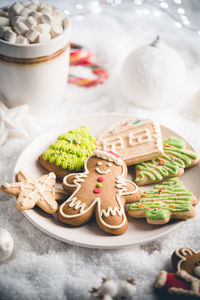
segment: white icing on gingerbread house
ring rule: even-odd
[[[164,154],[163,149],[160,127],[158,123],[150,119],[130,119],[119,123],[113,126],[108,130],[102,133],[97,139],[96,143],[99,150],[107,151],[111,151],[116,153],[129,165],[137,163],[143,161],[155,158]]]

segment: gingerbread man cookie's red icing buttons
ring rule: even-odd
[[[97,187],[94,189],[94,193],[99,194],[101,193],[101,189],[98,187]]]
[[[196,252],[195,250],[186,247],[182,247],[174,251],[172,258],[172,263],[174,267],[175,271],[174,273],[169,273],[163,270],[159,274],[156,280],[155,284],[155,288],[170,295],[170,299],[175,299],[179,300],[188,299],[188,300],[200,298],[200,251]]]
[[[99,183],[100,182],[103,182],[104,180],[104,178],[102,176],[98,178]]]
[[[85,171],[82,173],[70,174],[64,177],[63,184],[64,189],[72,195],[59,207],[58,216],[59,220],[70,225],[82,225],[89,221],[95,213],[97,223],[101,229],[108,233],[116,235],[123,234],[126,230],[128,225],[124,207],[125,203],[130,203],[139,200],[141,193],[137,185],[129,180],[126,179],[127,169],[126,165],[122,159],[108,152],[95,150],[90,158],[88,158],[85,163]],[[97,187],[98,183],[102,183],[102,187]]]

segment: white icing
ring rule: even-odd
[[[19,188],[22,193],[23,191],[23,196],[25,197],[21,200],[20,204],[22,207],[26,205],[26,202],[30,199],[34,199],[34,195],[39,194],[40,194],[42,200],[43,200],[49,205],[51,209],[55,210],[57,208],[57,204],[54,199],[50,199],[46,196],[46,192],[49,192],[53,194],[51,195],[55,195],[55,191],[56,193],[58,191],[50,185],[49,187],[47,182],[51,179],[55,179],[56,177],[54,173],[53,172],[49,173],[46,179],[44,181],[42,178],[37,182],[29,178],[21,171],[19,171],[29,185],[27,185],[24,181],[8,184],[7,183],[2,186],[5,188]],[[58,190],[59,194],[62,191]],[[64,190],[63,193],[65,194]]]
[[[80,213],[83,213],[85,208],[86,204],[81,202],[79,199],[78,202],[76,197],[75,197],[73,198],[72,198],[70,203],[69,206],[70,207],[74,208],[76,210],[80,209]]]
[[[124,142],[121,136],[113,137],[112,136],[108,138],[103,141],[103,149],[104,151],[108,151],[117,152],[119,150],[124,148]]]
[[[123,161],[120,157],[116,157],[114,154],[103,151],[95,150],[92,155],[92,156],[96,156],[105,160],[107,160],[111,162],[113,162],[117,165],[123,165]]]
[[[181,270],[176,273],[177,276],[183,279],[187,282],[191,283],[190,288],[190,290],[187,290],[180,288],[173,287],[169,288],[169,292],[172,293],[188,295],[193,295],[199,297],[200,297],[200,291],[199,293],[200,287],[200,280],[197,278],[196,278],[189,274],[184,270]],[[194,250],[190,249],[188,249],[192,251]]]
[[[110,172],[110,169],[108,169],[104,171],[100,170],[98,167],[95,169],[97,173],[102,174],[106,174]]]
[[[109,167],[113,166],[111,165],[113,164],[109,162],[107,165]]]
[[[14,247],[14,241],[11,235],[8,231],[1,227],[0,228],[0,263],[8,259],[11,255],[13,251]]]
[[[176,248],[175,254],[180,258],[181,258],[178,263],[177,267],[177,271],[179,272],[183,271],[181,270],[181,266],[182,262],[186,260],[186,255],[188,254],[192,256],[193,254],[197,254],[198,253],[193,250],[194,249],[188,248],[178,248],[177,250]]]
[[[199,298],[200,296],[200,294],[197,292],[192,291],[194,290],[185,290],[181,288],[178,288],[172,287],[168,289],[169,293],[174,294],[180,294],[178,295],[182,294],[186,296],[195,296]]]
[[[100,160],[97,164],[99,166],[103,164]]]
[[[161,288],[165,285],[167,277],[167,272],[163,270],[161,270],[156,280],[155,284],[155,288]]]
[[[84,172],[86,173],[71,174],[67,175],[63,178],[63,184],[70,187],[76,187],[78,183],[82,183],[84,182],[84,178],[86,178],[88,173]],[[72,184],[69,184],[67,181],[68,178],[72,176],[74,176],[74,179]]]
[[[113,137],[111,134],[119,133],[124,132],[131,129],[130,128],[127,124],[127,126],[123,126],[119,128],[119,125],[123,122],[121,121],[120,123],[116,124],[107,130],[102,133],[99,137],[96,142],[98,149],[101,149],[107,151],[111,150],[112,151],[117,153],[119,149],[120,150],[125,148],[125,146],[124,139],[128,138],[129,142],[129,144],[133,144],[130,146],[136,146],[136,145],[145,143],[151,139],[153,139],[155,150],[153,151],[137,153],[136,157],[138,158],[150,155],[152,155],[154,152],[163,153],[163,147],[162,140],[159,123],[150,119],[144,119],[132,127],[133,130],[137,129],[136,132],[138,132],[140,128],[151,123],[153,130],[152,136],[150,136],[150,131],[149,133],[145,132],[145,134],[139,138],[139,141],[135,140],[134,137],[135,131],[126,136],[122,137],[121,135]],[[127,119],[129,120],[124,120],[123,123],[130,123],[130,125],[135,121],[140,120],[138,119]],[[135,156],[126,156],[124,153],[123,158],[123,159],[128,160],[133,158]]]
[[[169,292],[172,293],[182,294],[187,295],[194,295],[198,297],[200,297],[200,279],[191,275],[184,270],[181,269],[181,264],[186,260],[186,256],[189,255],[193,256],[194,255],[198,253],[192,249],[188,248],[180,248],[175,250],[175,252],[178,257],[181,258],[179,262],[178,262],[176,275],[181,278],[185,280],[187,282],[191,283],[190,288],[190,290],[186,290],[179,288],[174,288],[176,287],[169,288]]]
[[[75,197],[76,193],[80,190],[81,186],[81,183],[85,182],[83,178],[86,178],[89,172],[86,166],[85,169],[86,171],[83,173],[74,174],[70,174],[64,177],[63,182],[66,186],[72,187],[76,186],[77,188],[71,196],[60,206],[59,210],[62,216],[66,218],[73,218],[78,217],[88,212],[97,202],[97,201],[101,199],[96,198],[92,203],[87,209],[85,209],[86,205],[85,203],[81,203],[81,199],[77,201],[77,197]],[[68,215],[63,212],[63,208],[66,203],[69,203],[69,206],[74,208],[75,209],[80,209],[80,211],[78,214]],[[67,180],[70,176],[74,176],[75,174],[75,177],[73,181],[74,184],[69,184],[67,181]],[[86,160],[87,161],[89,158]]]
[[[129,139],[129,146],[133,147],[141,144],[147,143],[152,140],[149,129],[145,128],[146,129],[136,132],[133,133],[133,132],[128,135]]]
[[[123,206],[121,210],[121,207],[120,209],[116,207],[112,208],[113,207],[108,207],[107,210],[103,209],[102,209],[100,213],[101,217],[109,217],[110,215],[115,216],[117,214],[119,215],[117,216],[122,216],[123,212]]]
[[[130,181],[123,178],[125,173],[125,166],[122,160],[122,171],[121,175],[117,176],[116,183],[116,187],[119,189],[116,194],[116,200],[119,207],[114,206],[113,208],[110,207],[106,210],[101,208],[101,201],[100,197],[94,199],[90,205],[86,210],[86,204],[77,199],[76,195],[81,188],[81,183],[85,180],[82,178],[86,178],[89,173],[87,166],[88,161],[90,157],[85,161],[85,172],[76,174],[70,174],[64,177],[63,182],[66,186],[73,187],[77,187],[71,196],[60,206],[59,210],[61,215],[65,218],[73,218],[78,217],[86,213],[97,203],[97,211],[100,222],[107,228],[116,229],[123,227],[126,221],[126,216],[121,201],[121,196],[129,195],[134,194],[138,191],[138,186],[134,183]],[[122,222],[118,225],[111,225],[106,223],[103,217],[107,217],[111,214],[113,217],[117,214],[122,217]],[[63,207],[67,204],[65,203],[69,203],[69,206],[74,208],[76,210],[80,210],[78,214],[69,215],[63,212]],[[127,192],[127,185],[126,181],[130,183],[134,186],[134,190],[130,192]],[[68,184],[67,180],[70,176],[74,176],[73,184]],[[104,151],[101,155],[100,153],[102,151],[98,151],[98,155],[104,156]],[[105,153],[108,154],[110,153]]]

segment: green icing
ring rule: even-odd
[[[155,185],[153,189],[148,191],[143,192],[140,201],[136,203],[134,203],[129,206],[129,210],[136,211],[141,210],[145,210],[145,216],[150,219],[154,220],[161,219],[165,219],[168,212],[179,212],[188,211],[192,208],[191,201],[191,197],[194,195],[184,187],[182,182],[175,177],[168,180],[159,185],[159,184]]]
[[[150,210],[146,210],[145,213],[146,218],[153,220],[161,219],[165,219],[167,217],[168,211],[169,210],[161,209],[152,209]]]
[[[59,136],[57,142],[51,144],[48,150],[44,153],[43,158],[48,161],[57,165],[65,169],[73,170],[77,171],[81,171],[83,168],[85,160],[89,157],[96,148],[95,143],[95,137],[91,136],[90,129],[84,126],[81,127],[70,131],[66,133]]]
[[[192,159],[197,159],[197,155],[184,150],[186,142],[181,139],[176,137],[172,137],[167,140],[163,141],[164,151],[164,156],[159,157],[154,160],[149,161],[140,163],[136,165],[136,169],[140,170],[139,175],[136,179],[138,183],[144,180],[146,175],[151,181],[161,181],[165,178],[171,176],[177,176],[178,174],[179,168],[184,168],[192,163]]]
[[[170,137],[169,139],[164,141],[163,143],[164,145],[167,144],[175,146],[182,149],[185,147],[186,143],[185,141],[177,137]]]

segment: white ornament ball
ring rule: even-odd
[[[118,287],[116,282],[112,280],[108,279],[110,280],[107,280],[103,282],[101,287],[99,291],[99,294],[105,295],[107,294],[112,297],[116,296],[118,291]]]
[[[13,251],[14,247],[14,241],[11,235],[8,231],[1,227],[0,228],[0,262],[2,262],[9,258],[11,255]]]
[[[122,91],[127,99],[128,101],[145,108],[152,109],[167,107],[174,104],[174,102],[184,91],[184,83],[186,79],[186,69],[183,61],[176,51],[162,42],[158,36],[157,38],[153,43],[141,47],[131,52],[125,60],[122,67],[120,76]]]
[[[137,290],[136,285],[134,284],[132,284],[127,281],[123,280],[124,281],[120,281],[118,288],[118,295],[125,298],[129,298],[135,295]]]

